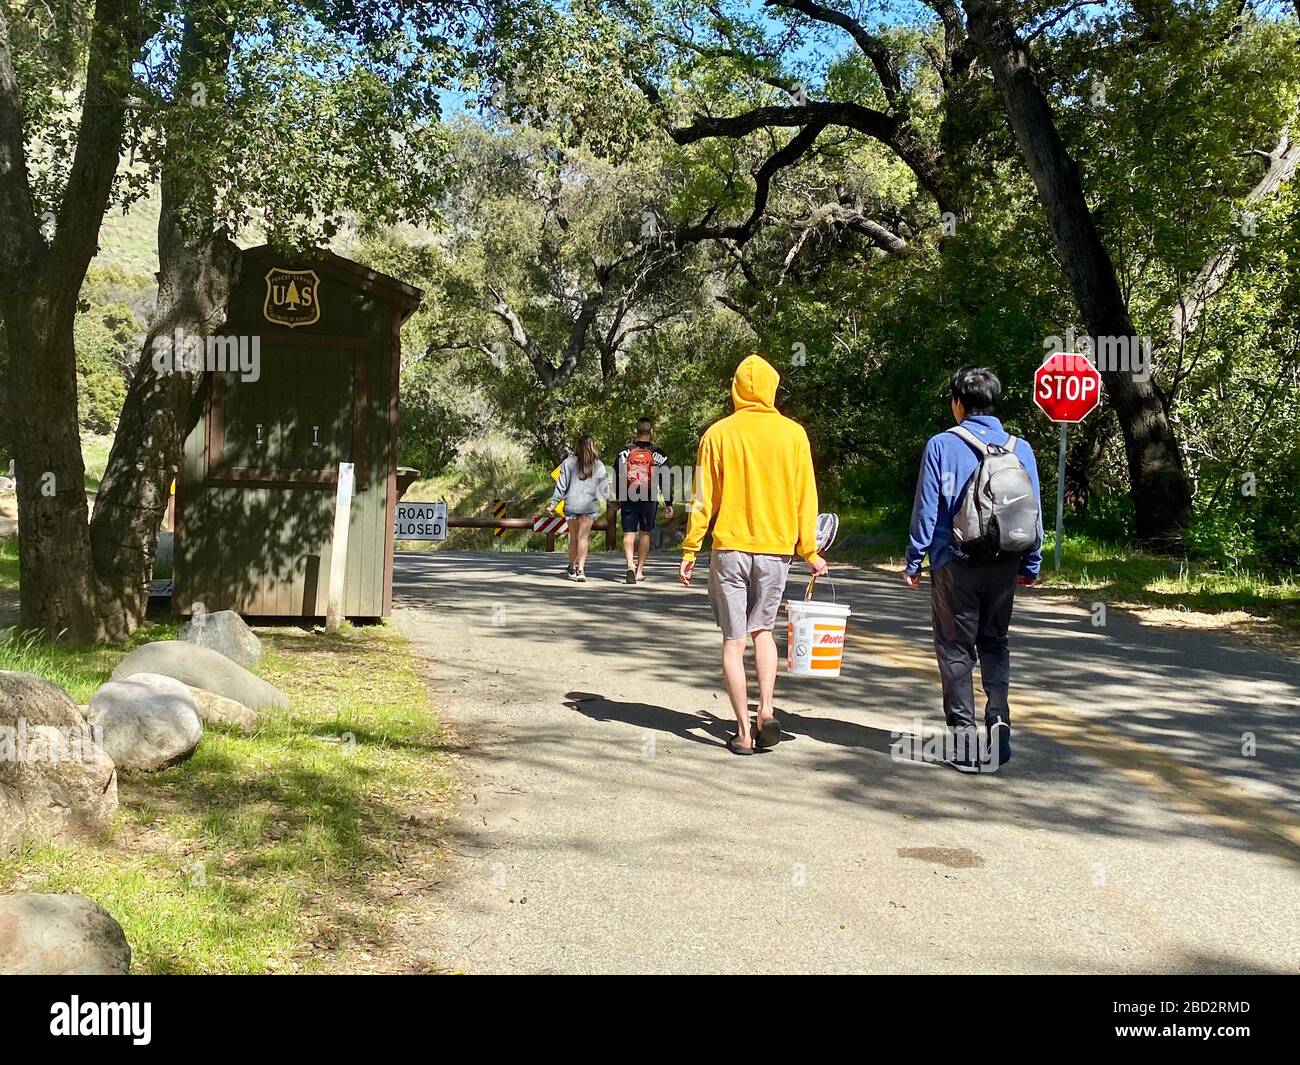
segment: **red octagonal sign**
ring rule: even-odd
[[[1034,401],[1053,422],[1079,423],[1099,404],[1101,395],[1101,375],[1094,365],[1083,355],[1070,353],[1057,353],[1047,357],[1034,374]]]

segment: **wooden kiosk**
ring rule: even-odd
[[[421,290],[326,251],[288,261],[265,245],[243,252],[239,279],[230,299],[215,369],[211,349],[200,417],[187,439],[177,480],[173,602],[177,611],[233,609],[243,614],[276,617],[325,616],[338,463],[354,462],[356,483],[348,527],[344,615],[356,618],[386,617],[391,611],[394,509],[400,494],[397,462],[401,323],[421,304]]]

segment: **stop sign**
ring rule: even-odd
[[[1048,356],[1034,374],[1034,401],[1053,422],[1076,423],[1081,421],[1100,403],[1101,389],[1101,375],[1094,365],[1083,355],[1071,353],[1057,353]]]

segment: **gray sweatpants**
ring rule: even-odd
[[[1010,668],[1007,635],[1013,607],[1018,559],[972,567],[955,561],[932,572],[932,608],[934,640],[942,684],[945,717],[949,728],[967,728],[975,726],[973,671],[978,657],[982,686],[986,697],[985,724],[1000,719],[1009,721],[1008,691]]]

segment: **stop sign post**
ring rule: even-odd
[[[1062,546],[1063,508],[1067,433],[1069,424],[1080,422],[1099,405],[1101,394],[1101,374],[1086,356],[1074,353],[1055,353],[1048,356],[1034,374],[1034,401],[1051,420],[1060,424],[1058,467],[1054,569],[1059,572]]]

